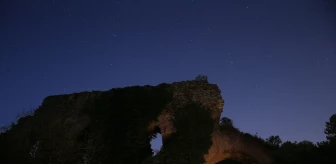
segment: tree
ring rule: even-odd
[[[335,157],[336,151],[336,114],[333,114],[326,123],[325,125],[326,125],[324,132],[326,135],[326,141],[324,141],[317,143],[318,148],[318,152],[321,158],[323,163],[335,163],[336,159],[336,155]]]
[[[230,118],[224,117],[222,117],[220,121],[220,126],[226,128],[232,128],[233,126],[233,122]]]
[[[204,75],[198,75],[195,80],[197,81],[201,81],[208,82],[208,77]]]
[[[266,139],[267,143],[274,148],[279,148],[282,142],[282,141],[278,135],[274,136],[270,136],[270,137]]]
[[[330,142],[335,142],[336,140],[336,114],[334,114],[328,119],[330,120],[326,122],[326,127],[324,131],[324,132],[326,135],[327,140]]]

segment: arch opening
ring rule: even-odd
[[[160,129],[157,125],[154,129],[150,143],[151,144],[151,148],[153,152],[153,156],[154,156],[161,150],[162,144],[162,137]]]

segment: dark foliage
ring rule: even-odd
[[[197,81],[201,81],[208,82],[208,77],[204,75],[198,75],[195,80]]]
[[[336,137],[336,114],[333,114],[326,123],[325,132],[327,140],[319,143],[315,144],[309,141],[293,142],[287,141],[283,143],[278,135],[270,137],[266,139],[261,138],[256,135],[252,135],[248,133],[241,132],[233,126],[230,126],[234,124],[231,119],[225,117],[221,119],[220,128],[222,131],[233,130],[239,132],[244,139],[252,139],[258,142],[268,148],[271,152],[274,160],[274,164],[301,164],[312,163],[327,164],[331,164],[336,162],[336,143],[335,145]],[[231,159],[227,161],[222,161],[219,163],[234,162],[239,162],[239,160]]]
[[[329,119],[328,123],[327,121],[326,123],[326,127],[324,132],[326,135],[327,141],[332,142],[336,142],[335,140],[336,136],[336,114],[333,114]]]
[[[266,139],[266,141],[269,145],[271,147],[274,149],[275,148],[279,148],[282,142],[282,141],[278,135],[274,136],[270,136],[270,137]]]
[[[233,127],[233,122],[230,118],[224,117],[220,119],[220,127],[225,129],[226,128],[233,128],[234,126]]]
[[[316,144],[306,140],[299,142],[293,142],[287,141],[281,144],[281,140],[279,136],[272,136],[265,142],[272,146],[273,157],[275,161],[275,164],[294,164],[292,163],[299,164],[313,163],[326,164],[331,164],[336,162],[336,146],[334,142],[335,140],[335,132],[334,130],[336,126],[336,116],[334,113],[326,124],[325,132],[327,140]]]

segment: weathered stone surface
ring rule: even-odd
[[[169,88],[173,93],[173,99],[162,111],[155,122],[154,120],[148,125],[148,131],[153,132],[158,130],[161,133],[164,145],[166,139],[176,130],[173,124],[174,114],[174,110],[185,105],[190,102],[198,102],[211,111],[212,117],[214,121],[215,127],[218,127],[221,114],[223,111],[224,101],[221,96],[221,92],[217,85],[201,81],[184,81],[180,82],[171,83]],[[269,164],[272,160],[263,146],[252,140],[247,141],[242,139],[238,131],[221,132],[215,128],[212,137],[212,141],[213,143],[209,150],[208,154],[203,155],[207,164],[213,164],[230,157],[238,157],[242,153],[250,156],[257,160],[261,164]],[[72,117],[68,117],[65,121],[73,124],[69,130],[69,135],[75,135],[85,128],[85,125],[88,125],[89,117],[84,115],[79,114],[78,110],[84,107],[84,102],[90,100],[90,96],[95,96],[88,92],[70,95],[67,102],[72,104],[76,108],[71,112]],[[94,93],[98,96],[101,92]]]
[[[173,122],[174,116],[173,109],[183,106],[190,101],[193,102],[199,102],[204,106],[211,111],[215,126],[218,127],[221,114],[223,110],[224,101],[221,96],[221,92],[217,85],[194,81],[187,81],[183,82],[177,82],[172,84],[171,88],[174,94],[174,98],[172,102],[164,109],[159,117],[157,122],[152,122],[149,126],[149,131],[154,131],[155,127],[159,127],[163,140],[163,145],[166,139],[176,130],[173,125],[172,120]],[[207,164],[214,164],[229,157],[239,157],[241,153],[248,155],[255,159],[261,164],[269,164],[271,161],[270,157],[265,149],[258,143],[256,141],[250,140],[247,141],[242,139],[241,135],[236,131],[226,132],[222,132],[215,128],[212,136],[212,140],[213,144],[209,150],[208,154],[204,155]]]
[[[219,123],[220,115],[222,111],[224,102],[221,96],[220,91],[217,85],[203,82],[195,81],[184,81],[182,82],[176,82],[171,84],[170,89],[173,93],[173,98],[172,102],[167,105],[158,118],[158,122],[152,122],[149,129],[152,129],[156,126],[160,128],[160,131],[163,138],[163,143],[170,134],[174,133],[176,129],[175,129],[173,124],[174,114],[174,110],[185,105],[189,102],[196,102],[200,103],[205,107],[211,111],[214,123]]]
[[[232,157],[238,157],[238,158],[243,154],[253,158],[254,159],[260,164],[268,164],[272,162],[272,160],[267,149],[259,143],[255,141],[252,139],[243,139],[243,137],[238,131],[234,130],[230,130],[222,132],[218,130],[215,130],[212,137],[213,144],[209,150],[208,155],[207,153],[204,157],[205,159],[207,164],[214,164],[227,158]]]

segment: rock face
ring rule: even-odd
[[[268,164],[272,163],[272,159],[267,149],[263,147],[260,143],[257,142],[252,139],[245,139],[239,132],[234,130],[230,130],[222,132],[218,130],[213,133],[212,140],[213,143],[208,153],[204,157],[207,164],[214,164],[223,160],[227,158],[242,158],[242,156],[247,156],[253,159],[255,163],[264,164]]]
[[[224,101],[221,96],[221,92],[217,85],[208,83],[203,81],[183,81],[167,84],[167,88],[173,95],[172,100],[166,105],[157,118],[149,122],[147,131],[150,133],[161,133],[164,145],[166,141],[176,130],[173,123],[174,117],[174,110],[184,106],[188,103],[195,102],[202,104],[206,109],[210,110],[214,126],[212,137],[212,145],[209,149],[208,153],[203,155],[207,164],[214,164],[223,160],[228,157],[239,156],[242,154],[248,155],[257,160],[259,164],[270,164],[271,158],[267,155],[267,151],[259,144],[253,141],[244,140],[237,131],[225,132],[218,130],[220,117],[223,110]],[[70,150],[74,150],[77,148],[73,141],[81,135],[93,121],[91,116],[84,113],[84,110],[92,108],[93,101],[95,97],[104,97],[104,92],[96,91],[90,92],[77,93],[69,95],[51,96],[47,97],[40,108],[36,110],[34,116],[25,117],[19,120],[17,126],[12,130],[21,129],[28,129],[34,127],[33,131],[23,130],[20,134],[28,136],[32,136],[32,134],[43,132],[44,135],[40,135],[40,140],[34,140],[34,145],[45,139],[56,144],[57,141],[51,140],[49,136],[58,136],[57,140],[67,140],[68,142],[64,145],[58,145],[59,149],[62,149],[62,146],[67,148],[73,146]],[[39,121],[45,123],[38,126],[33,125],[35,121],[31,119],[34,117],[40,118]],[[8,143],[15,143],[20,140],[18,135],[16,140],[8,137]],[[8,136],[15,135],[15,132],[9,132]],[[16,150],[13,145],[13,152],[22,149],[19,147]],[[55,153],[55,158],[63,154]],[[57,152],[56,148],[52,148],[52,152]],[[26,145],[33,145],[27,142]],[[44,127],[47,123],[49,127]]]
[[[173,92],[173,100],[169,103],[158,117],[158,121],[154,122],[153,120],[149,126],[149,131],[154,131],[155,128],[159,128],[163,139],[163,145],[165,141],[170,135],[170,134],[174,133],[176,129],[175,129],[173,124],[174,114],[173,109],[177,108],[182,107],[188,103],[192,102],[196,102],[200,103],[211,111],[212,117],[214,123],[218,123],[223,109],[224,102],[221,96],[218,86],[214,84],[210,84],[202,82],[194,81],[186,81],[182,82],[178,82],[172,83],[169,89]]]
[[[193,102],[199,102],[207,108],[211,110],[212,116],[213,122],[214,120],[215,128],[212,137],[212,145],[209,150],[208,154],[204,155],[205,160],[207,164],[214,164],[223,160],[230,157],[239,157],[241,153],[250,156],[258,161],[259,164],[269,164],[272,160],[268,154],[266,149],[258,143],[252,140],[247,141],[242,138],[238,131],[234,131],[222,132],[218,130],[218,127],[221,114],[223,110],[224,101],[221,96],[221,92],[217,85],[193,81],[186,82],[177,82],[172,84],[171,87],[173,94],[173,101],[167,105],[167,106],[160,115],[157,122],[152,122],[149,126],[149,131],[154,131],[155,128],[159,128],[163,139],[163,144],[165,144],[165,140],[176,130],[172,123],[174,116],[172,109],[181,106],[183,106],[190,101]]]

